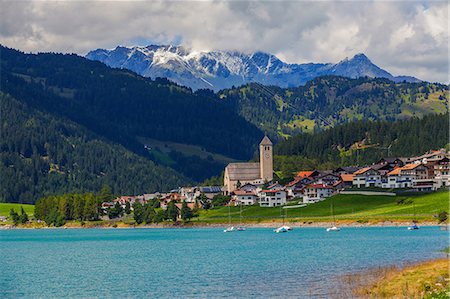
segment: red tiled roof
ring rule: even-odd
[[[357,175],[362,174],[366,172],[372,168],[370,167],[365,167],[361,169],[360,169],[355,172],[354,171],[354,175]]]
[[[403,170],[412,170],[420,166],[422,166],[422,164],[418,164],[413,163],[409,164],[404,165],[406,166],[396,168],[387,174],[390,175],[397,175]]]
[[[297,177],[303,178],[308,177],[310,177],[313,173],[313,171],[300,171],[299,173],[298,171]]]
[[[342,174],[341,177],[342,181],[347,182],[352,182],[353,180],[354,175],[352,174]]]
[[[289,187],[294,185],[301,181],[302,178],[296,177],[298,178],[296,178],[292,181],[287,184],[288,185],[285,185]]]

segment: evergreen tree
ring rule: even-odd
[[[145,218],[145,212],[144,208],[140,202],[136,201],[135,202],[133,205],[133,217],[137,224],[140,224],[144,222]]]
[[[114,199],[113,196],[111,189],[109,185],[103,185],[101,190],[98,196],[101,202],[110,202]]]
[[[21,209],[21,215],[19,217],[19,222],[23,224],[24,224],[29,221],[29,219],[27,214],[24,210],[22,206]]]
[[[129,201],[127,201],[125,205],[125,207],[124,211],[127,215],[131,214],[131,206]]]
[[[183,201],[180,213],[181,217],[183,221],[187,221],[191,219],[193,217],[193,213],[191,209],[188,206],[186,202],[187,201]]]
[[[17,225],[19,222],[19,216],[17,212],[15,212],[15,210],[11,208],[9,215],[10,215],[10,219],[13,221],[14,225]]]
[[[174,221],[172,222],[176,222],[179,215],[179,211],[174,201],[170,201],[167,206],[166,212],[167,218],[168,219]]]

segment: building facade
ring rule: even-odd
[[[225,168],[224,177],[224,193],[228,195],[239,188],[241,186],[247,184],[258,185],[262,185],[266,182],[269,182],[273,180],[273,145],[269,138],[266,135],[262,140],[259,146],[260,154],[260,162],[242,163],[231,163]]]

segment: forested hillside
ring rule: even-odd
[[[88,60],[76,55],[48,54],[25,54],[15,50],[1,47],[1,92],[10,95],[30,109],[58,118],[67,119],[114,144],[121,145],[128,150],[148,160],[174,169],[180,173],[182,177],[187,177],[195,181],[200,181],[220,172],[229,160],[246,160],[252,157],[257,145],[264,133],[241,117],[213,93],[207,92],[193,93],[190,89],[176,85],[164,79],[150,80],[137,75],[129,71],[110,68],[101,63]],[[183,151],[187,146],[191,146],[188,151]]]
[[[404,119],[415,116],[419,117],[431,113],[445,113],[448,108],[448,86],[440,84],[423,82],[419,83],[395,83],[386,79],[373,79],[367,78],[351,79],[342,77],[326,76],[309,81],[306,85],[294,88],[282,88],[257,84],[250,84],[239,87],[221,91],[218,95],[241,115],[251,122],[270,134],[273,139],[281,140],[285,137],[292,136],[300,132],[314,132],[326,128],[356,120],[386,120],[391,121]]]
[[[165,190],[191,182],[188,178],[169,168],[157,165],[153,162],[137,155],[123,147],[98,136],[87,129],[65,118],[51,115],[33,108],[5,94],[0,92],[1,137],[0,142],[0,202],[34,203],[37,199],[45,195],[61,194],[67,192],[83,192],[100,190],[101,186],[105,184],[111,186],[115,194],[130,194],[148,192],[159,190]]]
[[[435,115],[426,115],[422,119],[416,118],[396,122],[380,121],[357,121],[347,124],[337,126],[314,134],[302,133],[276,145],[275,149],[276,157],[275,167],[286,174],[304,167],[308,169],[317,168],[331,168],[343,165],[359,165],[370,164],[383,157],[401,157],[419,155],[431,149],[438,149],[448,146],[449,138],[449,113]]]

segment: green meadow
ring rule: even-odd
[[[26,204],[6,203],[0,203],[0,216],[9,216],[10,210],[13,209],[18,213],[20,214],[21,208],[22,206],[24,209],[24,211],[29,215],[27,216],[32,216],[34,213],[34,205]]]
[[[420,220],[434,220],[436,215],[441,212],[449,210],[449,191],[441,191],[424,195],[379,196],[381,195],[370,196],[364,195],[337,195],[320,202],[308,205],[304,207],[294,207],[298,202],[289,203],[293,208],[283,209],[279,207],[269,208],[262,208],[256,205],[242,208],[242,218],[244,222],[260,222],[269,221],[282,218],[285,213],[287,218],[300,220],[305,219],[315,221],[328,220],[332,219],[331,205],[333,207],[334,213],[337,219],[342,220],[368,220],[372,219],[391,220],[410,220],[413,218]],[[198,221],[211,222],[224,222],[228,221],[229,210],[233,222],[239,221],[240,217],[240,207],[221,207],[205,211],[201,211]]]

